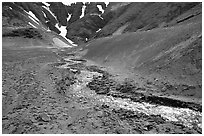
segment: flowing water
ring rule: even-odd
[[[93,77],[101,77],[102,75],[101,73],[88,71],[89,70],[82,70],[80,74],[78,75],[77,76],[77,82],[71,86],[74,93],[80,97],[82,96],[84,97],[88,97],[92,99],[94,99],[94,101],[100,102],[104,104],[109,106],[111,108],[115,109],[119,109],[121,108],[127,110],[133,111],[137,113],[144,113],[147,115],[159,115],[168,121],[177,122],[182,124],[183,125],[191,128],[195,126],[201,128],[202,128],[202,113],[188,108],[182,108],[165,106],[165,105],[152,104],[145,102],[135,102],[130,99],[118,98],[111,96],[103,95],[99,95],[95,93],[95,92],[91,90],[87,90],[87,84],[93,80]],[[67,66],[71,63],[67,63],[59,67],[60,68],[70,68]],[[76,61],[72,60],[71,64],[75,63],[79,63],[79,61]]]

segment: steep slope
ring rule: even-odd
[[[90,30],[86,29],[89,31],[93,31],[91,34],[93,35],[98,28],[94,28],[94,32],[92,26],[90,29],[90,26],[96,25],[95,27],[103,27],[100,25],[98,26],[97,23],[102,20],[98,20],[99,16],[102,12],[100,12],[97,6],[98,5],[99,5],[103,8],[105,8],[105,3],[97,2],[99,3],[86,3],[86,6],[83,7],[84,4],[81,2],[73,3],[70,5],[64,5],[63,3],[59,2],[50,2],[46,3],[36,2],[4,2],[3,5],[3,25],[4,27],[9,26],[29,26],[47,31],[51,31],[55,32],[59,34],[72,43],[73,42],[69,40],[72,39],[79,42],[81,40],[77,40],[77,37],[73,36],[79,31],[75,30],[76,26],[77,25],[73,26],[73,24],[70,28],[69,26],[74,23],[85,15],[87,15],[87,17],[81,21],[85,22],[85,20],[90,20],[88,24],[83,24],[84,29],[88,27],[89,27]],[[85,36],[81,37],[82,41],[86,41],[87,36],[83,37]],[[73,27],[73,31],[72,29],[68,34],[66,31]],[[83,32],[79,33],[78,37],[80,37],[81,33],[85,32],[83,31]],[[83,13],[82,12],[82,7],[84,8]],[[79,25],[76,27],[79,28]],[[74,31],[74,34],[71,32]],[[94,14],[93,16],[92,18],[92,14]]]
[[[31,26],[36,27],[47,30],[51,30],[76,43],[82,43],[87,42],[95,38],[109,36],[116,33],[119,34],[129,32],[144,31],[149,30],[160,27],[167,27],[172,20],[191,9],[201,3],[184,3],[186,2],[178,3],[169,3],[135,2],[132,3],[128,2],[111,2],[107,5],[103,2],[88,2],[84,3],[80,2],[73,3],[69,5],[66,5],[60,2],[49,2],[45,3],[37,2],[3,2],[3,18],[4,22],[8,22],[12,24],[28,24]]]
[[[29,38],[32,42],[32,38],[39,40],[47,45],[57,47],[61,46],[60,44],[54,41],[54,38],[61,42],[63,46],[65,46],[70,47],[74,45],[73,42],[60,35],[56,32],[49,29],[44,22],[39,19],[41,16],[37,18],[32,12],[27,9],[28,7],[32,7],[31,3],[21,3],[24,7],[25,6],[29,6],[24,10],[16,4],[20,4],[20,3],[14,4],[15,3],[3,3],[2,22],[2,35],[4,40],[8,39],[11,40],[13,39],[10,37],[13,37],[14,42],[16,37],[29,41]],[[36,45],[31,45],[34,46]]]
[[[92,41],[87,44],[83,49],[87,52],[84,57],[97,63],[104,66],[108,66],[114,69],[114,71],[122,71],[122,74],[124,77],[125,73],[132,72],[129,76],[136,80],[141,78],[145,80],[146,83],[153,91],[156,86],[154,93],[158,92],[160,93],[163,91],[162,95],[167,94],[176,95],[201,99],[202,89],[202,15],[193,13],[201,13],[201,6],[200,6],[190,12],[182,14],[177,20],[184,20],[182,21],[171,21],[175,24],[170,27],[160,28],[156,28],[148,31],[144,31],[112,36],[104,38],[100,38]],[[195,15],[191,17],[188,15]]]

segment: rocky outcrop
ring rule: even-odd
[[[200,3],[153,3],[147,2],[149,3],[130,3],[120,7],[115,10],[111,10],[111,9],[103,15],[109,23],[98,33],[97,32],[96,37],[102,37],[112,35],[118,28],[123,26],[129,23],[129,24],[124,31],[125,32],[134,32],[139,30],[142,31],[150,30],[155,28],[162,27],[162,24],[166,24],[167,27],[169,22],[185,12],[186,11],[199,4]]]
[[[86,15],[86,16],[79,20],[74,23],[73,23],[67,27],[68,32],[66,36],[68,38],[74,41],[78,40],[79,41],[87,41],[87,39],[89,39],[94,36],[97,30],[101,28],[105,25],[104,21],[97,15]]]
[[[75,4],[71,4],[70,9],[70,14],[72,14],[70,20],[68,21],[68,25],[69,25],[78,20],[78,18],[79,20],[82,13],[82,9],[83,3],[82,2],[78,2]]]
[[[97,3],[95,2],[90,2],[88,3],[89,2],[85,3],[86,8],[85,9],[85,15],[90,14],[101,14],[101,13],[98,8],[97,5]]]
[[[61,33],[59,29],[55,27],[58,25],[59,27],[63,26],[67,26],[68,34],[67,32],[67,37],[68,37],[75,40],[75,42],[84,41],[86,41],[86,38],[89,38],[93,36],[99,28],[101,28],[104,26],[102,18],[99,17],[100,14],[102,14],[99,10],[97,6],[97,5],[101,5],[103,9],[104,8],[106,7],[105,3],[101,2],[97,2],[85,3],[85,4],[81,2],[72,3],[71,5],[64,5],[63,3],[59,2],[50,2],[46,3],[49,5],[46,5],[40,2],[7,2],[3,3],[3,26],[9,25],[11,21],[12,20],[13,20],[22,24],[18,24],[23,26],[22,22],[26,22],[24,24],[28,25],[30,21],[29,18],[25,18],[25,16],[29,16],[30,12],[33,14],[44,27],[49,29],[59,34]],[[81,16],[82,14],[82,7],[85,6],[86,8],[84,12],[83,10],[85,16]]]
[[[65,5],[61,2],[50,2],[46,3],[36,2],[3,2],[3,23],[9,24],[10,20],[16,19],[12,22],[18,21],[16,22],[24,24],[31,22],[24,17],[29,15],[25,13],[33,13],[40,23],[40,25],[53,31],[59,34],[61,30],[59,30],[55,25],[62,26],[66,26],[67,32],[66,37],[72,40],[76,43],[86,42],[94,38],[104,37],[111,35],[115,32],[121,27],[125,26],[125,29],[121,33],[141,31],[145,31],[160,27],[164,27],[168,26],[170,22],[180,15],[191,9],[201,3],[184,3],[186,2],[178,3],[154,3],[150,2],[140,3],[132,3],[128,2],[124,3],[118,2],[112,2],[107,5],[103,2],[88,2],[84,3],[80,2],[73,3],[70,5]],[[104,11],[100,11],[102,7]],[[101,7],[99,10],[99,5]],[[5,24],[2,25],[5,26]]]
[[[68,16],[68,12],[67,8],[63,3],[59,2],[49,2],[50,6],[49,7],[50,9],[54,14],[60,25],[65,26],[67,25],[67,19],[69,15]]]

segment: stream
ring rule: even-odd
[[[87,89],[87,85],[92,81],[93,81],[93,78],[99,77],[99,78],[103,76],[103,74],[98,72],[95,72],[87,70],[82,70],[79,72],[81,73],[76,75],[76,82],[72,85],[71,86],[72,89],[74,94],[79,97],[85,97],[91,99],[97,103],[101,103],[108,106],[112,109],[122,109],[134,112],[135,113],[142,113],[148,115],[158,115],[165,119],[166,121],[175,122],[183,125],[190,128],[197,127],[201,129],[202,127],[202,111],[199,111],[193,110],[189,108],[185,108],[185,103],[184,106],[180,107],[176,107],[173,105],[177,105],[177,101],[171,100],[168,98],[147,97],[150,98],[145,100],[147,101],[134,101],[130,99],[132,98],[124,98],[116,97],[109,95],[101,95],[97,94],[94,90]],[[66,59],[68,62],[60,66],[58,66],[58,68],[69,69],[74,71],[74,69],[70,68],[69,65],[72,64],[78,64],[82,62],[81,60]],[[163,105],[156,103],[150,103],[148,102],[155,100],[159,99],[161,104],[162,102],[160,101],[163,101]],[[166,103],[169,101],[173,107]]]

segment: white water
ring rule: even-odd
[[[160,105],[152,104],[144,102],[134,102],[129,99],[116,98],[111,96],[102,95],[98,95],[93,91],[89,90],[88,92],[86,85],[93,80],[93,77],[102,77],[102,74],[97,72],[91,72],[83,69],[79,75],[77,75],[77,82],[71,87],[73,91],[77,96],[82,97],[88,97],[95,100],[96,101],[101,102],[107,105],[111,108],[118,109],[122,108],[123,109],[129,110],[140,113],[143,113],[147,115],[159,115],[168,121],[177,122],[183,124],[183,125],[191,128],[194,125],[198,125],[196,126],[202,128],[202,113],[197,111],[192,110],[187,108],[179,108],[171,107]],[[66,60],[72,61],[70,62],[72,63],[69,62],[66,64],[59,67],[60,68],[68,68],[68,65],[76,63],[80,63],[78,61],[74,61],[67,58]]]
[[[94,97],[95,99],[104,103],[108,105],[113,108],[120,108],[133,111],[136,112],[141,112],[146,114],[147,115],[159,115],[165,119],[170,121],[182,123],[184,126],[193,127],[194,122],[199,127],[203,126],[202,125],[201,119],[202,117],[202,113],[186,108],[178,108],[165,106],[153,104],[151,104],[144,102],[134,102],[129,99],[115,98],[111,96],[101,95],[95,95]],[[85,86],[92,80],[93,76],[101,76],[100,74],[96,72],[82,71],[83,76],[80,76],[80,81],[82,81],[82,83],[77,85],[78,86],[82,86],[82,88],[81,88],[82,90],[84,85]]]

